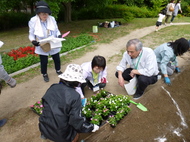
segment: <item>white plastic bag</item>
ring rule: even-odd
[[[130,95],[134,95],[136,91],[137,87],[137,81],[138,81],[136,76],[132,78],[129,83],[125,84],[124,86],[129,96]]]

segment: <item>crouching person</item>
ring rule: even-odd
[[[83,77],[83,73],[82,69],[80,65],[74,64],[69,64],[66,69],[64,73],[58,76],[60,79],[60,83],[51,85],[50,87],[42,98],[42,102],[44,107],[43,111],[39,119],[39,128],[41,132],[41,137],[46,139],[46,138],[56,142],[76,142],[78,138],[78,133],[82,133],[93,132],[97,131],[99,128],[99,126],[90,123],[86,121],[85,122],[85,118],[81,116],[81,99],[80,94],[75,91],[76,86],[77,87],[81,85],[80,84],[85,82],[85,79]]]

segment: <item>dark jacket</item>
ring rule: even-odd
[[[94,125],[87,122],[84,120],[86,119],[81,116],[81,100],[80,96],[75,90],[75,89],[65,85],[66,84],[53,84],[47,91],[43,97],[42,100],[44,107],[43,112],[39,119],[39,128],[42,134],[47,138],[53,141],[58,142],[71,142],[75,137],[77,133],[85,133],[93,131]]]

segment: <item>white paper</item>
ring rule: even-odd
[[[39,40],[40,43],[50,43],[51,48],[54,49],[52,48],[57,48],[62,47],[62,41],[67,40],[63,38],[56,38],[52,36],[51,36],[45,39]]]
[[[0,49],[2,47],[4,43],[1,41],[0,42]]]
[[[130,95],[134,95],[136,91],[137,87],[137,80],[136,76],[132,78],[129,83],[124,85],[125,88],[129,96]]]

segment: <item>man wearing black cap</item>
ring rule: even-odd
[[[39,55],[40,56],[41,72],[43,75],[44,81],[48,83],[49,79],[47,72],[48,56],[51,55],[54,61],[56,73],[59,75],[62,74],[61,69],[60,57],[59,53],[61,49],[61,47],[51,49],[50,45],[49,43],[45,44],[44,45],[40,44],[39,40],[45,39],[49,37],[61,38],[61,34],[58,28],[55,18],[53,16],[49,16],[51,15],[51,11],[47,3],[43,1],[39,1],[36,5],[36,15],[30,19],[29,24],[28,22],[29,28],[29,39],[36,48],[35,49],[35,53]]]

